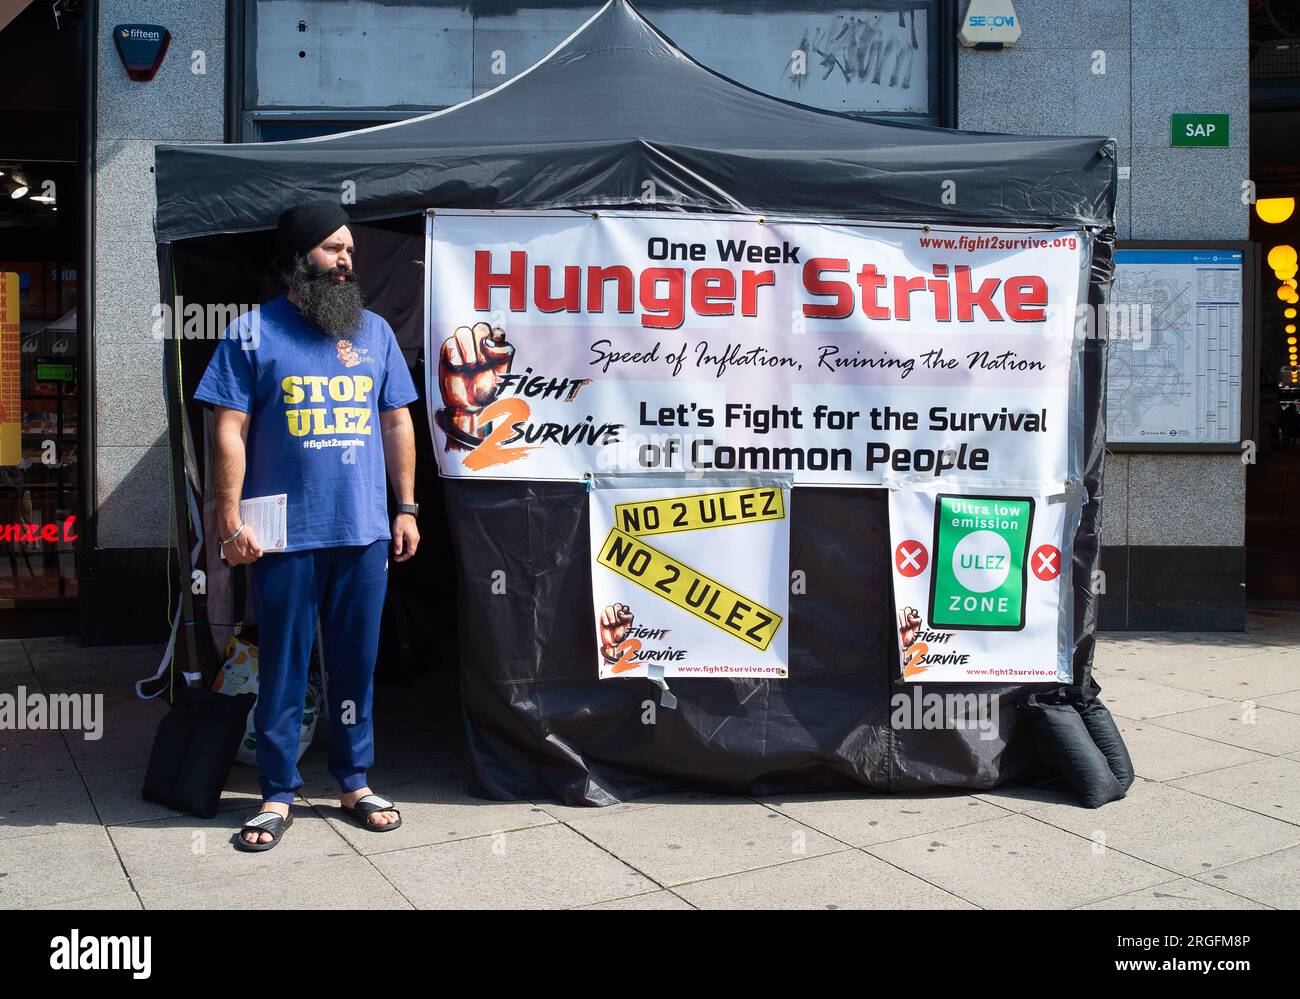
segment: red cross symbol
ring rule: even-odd
[[[908,540],[900,543],[896,548],[894,555],[896,568],[900,575],[910,578],[919,575],[926,569],[928,562],[928,554],[925,548],[920,542],[913,540]]]
[[[1046,543],[1035,550],[1031,558],[1031,567],[1034,574],[1039,580],[1050,581],[1056,578],[1060,572],[1060,552],[1056,547]]]

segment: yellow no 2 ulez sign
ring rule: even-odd
[[[616,526],[635,537],[687,531],[712,529],[735,525],[781,519],[785,517],[784,493],[780,487],[753,487],[739,489],[698,493],[617,504],[614,508]]]
[[[628,534],[612,528],[598,556],[599,563],[690,614],[761,651],[766,651],[783,620],[782,616],[705,574]]]
[[[589,492],[593,602],[601,676],[677,676],[788,677],[789,547],[788,487],[774,484],[740,488],[594,488]]]

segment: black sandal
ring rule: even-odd
[[[292,814],[284,818],[277,812],[268,810],[258,813],[244,824],[236,835],[235,844],[237,848],[249,852],[260,852],[272,849],[278,844],[284,832],[293,822]],[[250,831],[261,833],[269,833],[273,838],[268,842],[248,841],[244,834]]]
[[[352,806],[340,806],[344,812],[350,816],[364,828],[370,831],[381,832],[387,832],[399,828],[402,822],[399,811],[394,806],[393,802],[379,795],[372,793],[359,798]],[[382,825],[372,823],[369,818],[375,812],[392,811],[398,813],[398,819],[394,822]]]

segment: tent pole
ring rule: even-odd
[[[164,399],[167,410],[169,464],[171,475],[171,505],[173,536],[172,553],[177,559],[177,567],[170,583],[177,583],[182,615],[172,662],[173,677],[179,660],[184,671],[195,672],[199,664],[194,641],[194,605],[190,582],[190,543],[189,508],[186,491],[185,432],[183,387],[180,382],[179,300],[175,292],[174,266],[171,243],[161,243],[158,248],[158,265],[160,285],[160,302],[167,303],[171,311],[171,323],[163,339]],[[169,616],[174,612],[169,605]]]

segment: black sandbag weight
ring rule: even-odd
[[[1136,776],[1130,755],[1112,715],[1101,701],[1094,697],[1081,705],[1077,709],[1093,742],[1106,759],[1110,770],[1126,792],[1132,786]]]
[[[145,799],[205,818],[214,816],[244,731],[248,713],[256,701],[256,694],[223,695],[197,687],[186,687],[179,690],[173,707],[160,723],[147,765],[142,795]]]
[[[1102,703],[1094,698],[1080,706],[1058,694],[1035,694],[1026,699],[1025,707],[1039,752],[1055,773],[1063,779],[1085,807],[1094,808],[1124,797],[1133,780],[1132,765],[1112,718]],[[1096,729],[1103,743],[1114,757],[1114,764],[1094,739],[1090,726]],[[1085,720],[1084,709],[1091,722]]]

